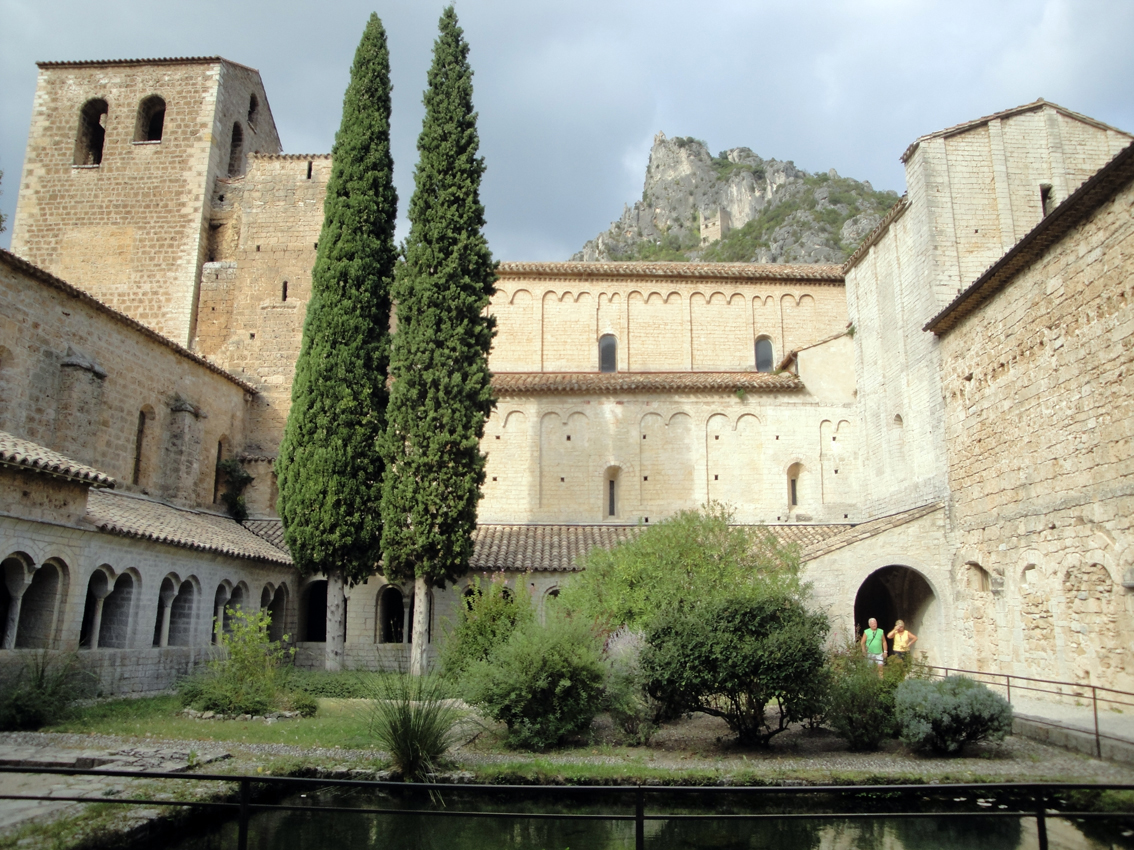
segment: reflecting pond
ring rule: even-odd
[[[630,821],[508,818],[298,811],[260,811],[251,818],[248,845],[251,850],[473,850],[634,850],[634,823]],[[791,818],[755,820],[706,819],[692,820],[648,820],[645,825],[645,846],[651,850],[750,850],[761,848],[784,850],[1039,850],[1035,818],[957,816],[953,817],[840,819]],[[420,809],[440,807],[458,811],[625,815],[633,811],[630,795],[612,795],[612,801],[559,799],[557,804],[542,800],[453,796],[432,800],[424,795],[392,795],[363,789],[322,789],[281,800],[284,805]],[[1115,850],[1134,847],[1129,828],[1107,820],[1076,824],[1050,816],[1047,821],[1050,850]],[[238,829],[234,820],[168,846],[177,850],[229,850],[236,847]],[[704,814],[704,810],[678,805],[659,805],[653,798],[646,814]],[[713,812],[752,811],[751,801],[743,808],[714,800]],[[899,807],[892,800],[878,804],[891,811]],[[776,803],[788,812],[787,799]],[[869,812],[869,802],[855,809]]]

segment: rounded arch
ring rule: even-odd
[[[99,166],[103,158],[106,128],[108,119],[108,102],[102,98],[91,98],[80,108],[79,124],[75,142],[73,164],[77,166]]]
[[[314,579],[305,583],[300,589],[299,604],[299,627],[298,641],[321,643],[326,641],[327,617],[327,599],[328,583],[326,579]]]
[[[193,627],[199,590],[199,582],[192,576],[178,584],[176,594],[171,603],[169,615],[168,646],[188,646],[193,644]]]
[[[62,613],[66,604],[69,585],[69,570],[65,562],[58,558],[51,558],[34,570],[22,598],[15,641],[16,648],[48,649],[58,645],[61,637]]]
[[[274,591],[271,600],[266,609],[270,617],[270,622],[268,632],[270,641],[282,641],[286,635],[287,615],[287,610],[289,595],[289,590],[286,582],[282,582]]]
[[[10,648],[14,646],[18,630],[16,619],[20,614],[21,599],[28,585],[29,575],[33,569],[33,560],[24,553],[20,552],[4,558],[0,565],[0,648]]]
[[[112,588],[103,601],[102,613],[97,645],[99,648],[122,649],[129,647],[134,601],[141,588],[140,579],[135,570],[129,569],[122,572],[115,580]]]
[[[166,108],[166,101],[159,95],[153,94],[140,101],[137,114],[134,136],[134,142],[160,142],[163,136]]]
[[[755,339],[754,349],[755,365],[758,372],[770,373],[775,369],[774,346],[771,338],[766,335],[760,335]]]
[[[613,373],[617,371],[617,337],[611,333],[606,333],[600,336],[598,348],[599,371],[602,373]]]
[[[404,642],[406,625],[405,618],[404,595],[399,587],[387,584],[380,589],[376,598],[375,642],[382,644],[400,644]],[[466,590],[465,595],[467,598],[470,592]]]
[[[903,619],[909,631],[919,636],[918,650],[930,653],[931,659],[935,656],[942,638],[941,613],[937,594],[931,582],[921,570],[905,564],[893,563],[872,570],[861,583],[856,593],[853,610],[856,636],[862,632],[870,618],[875,618],[886,633],[892,630],[897,619]]]

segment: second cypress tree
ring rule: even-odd
[[[344,581],[355,584],[374,574],[380,555],[381,524],[378,509],[381,498],[382,463],[378,445],[385,428],[389,350],[390,290],[397,258],[394,236],[397,198],[393,184],[389,134],[390,99],[389,60],[385,32],[378,17],[372,14],[357,50],[343,106],[342,122],[333,147],[333,161],[324,204],[324,216],[292,393],[292,404],[278,458],[279,510],[295,565],[305,575],[321,572],[327,577],[326,668],[340,669],[343,661],[345,604]]]
[[[424,99],[426,113],[418,144],[419,158],[409,215],[411,227],[395,282],[396,327],[391,346],[391,384],[384,452],[386,468],[382,499],[384,571],[388,577],[415,580],[411,673],[425,672],[429,590],[457,579],[468,570],[485,463],[479,444],[487,417],[494,406],[488,362],[495,320],[485,314],[496,280],[495,265],[482,230],[485,220],[478,187],[484,170],[472,104],[472,72],[468,62],[468,48],[452,5],[443,12]]]

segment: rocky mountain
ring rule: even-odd
[[[797,168],[791,161],[765,160],[746,147],[734,148],[712,156],[704,142],[690,137],[668,138],[661,132],[655,137],[648,164],[642,199],[624,208],[622,217],[570,258],[575,261],[659,260],[779,263],[842,263],[898,199],[897,193],[875,191],[870,184],[839,176],[834,170],[813,175]]]

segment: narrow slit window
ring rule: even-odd
[[[213,503],[219,502],[221,491],[225,484],[222,464],[224,459],[223,454],[224,450],[223,441],[217,443],[215,470],[214,473]]]
[[[288,298],[288,281],[284,280],[282,284],[281,301],[286,302]]]
[[[1042,216],[1045,217],[1054,209],[1053,187],[1049,184],[1040,184],[1040,193]]]
[[[613,479],[608,481],[608,516],[612,517],[616,516],[616,483]]]
[[[312,179],[313,169],[313,165],[312,161],[307,161],[307,172],[306,177],[308,180]]]
[[[599,343],[599,362],[600,372],[607,373],[612,373],[617,371],[617,341],[615,335],[607,334],[601,337]]]
[[[140,411],[138,417],[135,446],[135,455],[132,476],[132,483],[137,486],[140,482],[145,432],[146,418],[145,411]]]
[[[243,129],[239,123],[234,123],[232,130],[230,146],[230,155],[228,167],[228,177],[240,176],[243,172]]]
[[[258,97],[253,93],[250,96],[247,120],[250,126],[254,126],[258,115]]]
[[[790,494],[791,504],[793,507],[798,505],[798,498],[797,485],[798,479],[792,478],[790,481]]]

